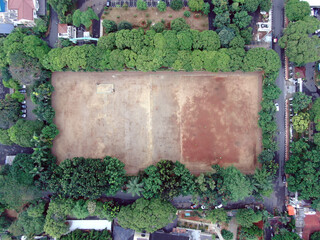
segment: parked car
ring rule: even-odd
[[[279,104],[277,103],[275,103],[276,111],[279,111]]]
[[[27,113],[27,110],[26,109],[22,109],[21,112],[23,113]]]
[[[21,116],[22,118],[26,118],[27,116],[27,114],[22,114]]]
[[[22,109],[26,109],[27,107],[27,105],[23,104],[21,106]]]
[[[273,43],[277,43],[278,42],[278,38],[276,37],[273,38]]]
[[[221,205],[215,206],[215,209],[218,209],[223,207],[223,204],[219,204]]]
[[[26,89],[19,89],[18,91],[21,93],[26,93]]]
[[[109,7],[110,5],[110,1],[107,1],[106,6]]]
[[[26,89],[26,85],[22,85],[22,89]]]

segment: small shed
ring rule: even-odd
[[[305,67],[295,67],[294,69],[295,75],[295,79],[299,79],[300,78],[305,79],[306,77],[306,71]]]
[[[13,156],[6,156],[5,164],[12,165],[14,158],[15,160],[15,155]]]
[[[1,23],[0,26],[0,34],[6,35],[11,33],[13,30],[14,29],[14,25],[12,24],[5,23]]]

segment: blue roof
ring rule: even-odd
[[[0,0],[0,12],[5,12],[5,1],[4,0]]]
[[[0,24],[0,34],[9,34],[13,31],[14,27],[14,25],[12,24]]]

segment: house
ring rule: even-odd
[[[190,240],[190,237],[188,233],[175,233],[175,234],[160,232],[154,232],[156,233],[152,233],[150,237],[150,240]]]
[[[76,38],[76,28],[72,26],[68,26],[67,24],[59,24],[58,27],[58,38],[63,38],[67,39]]]
[[[125,229],[120,226],[113,226],[112,237],[113,240],[133,240],[134,238],[135,231],[131,229]]]
[[[8,12],[15,14],[17,18],[13,19],[12,18],[14,26],[15,25],[17,25],[21,24],[27,26],[27,27],[31,27],[35,25],[34,20],[37,16],[37,12],[39,9],[39,5],[38,0],[8,0],[8,8],[7,6]]]

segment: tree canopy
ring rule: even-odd
[[[295,113],[297,113],[302,110],[308,107],[308,106],[312,101],[312,97],[305,94],[306,93],[300,92],[298,92],[294,94],[293,99],[291,102],[292,103],[292,107]]]
[[[279,41],[279,46],[282,48],[286,48],[286,54],[291,62],[295,62],[298,66],[304,65],[309,62],[314,62],[320,59],[320,50],[318,47],[320,43],[320,39],[315,35],[310,37],[309,35],[314,33],[318,29],[320,28],[320,21],[313,17],[307,16],[302,20],[296,21],[298,22],[293,22],[289,23],[288,27],[284,31],[283,35]]]
[[[285,8],[285,12],[287,17],[290,21],[294,21],[303,20],[303,18],[310,15],[310,12],[311,10],[308,2],[304,1],[294,0],[290,0],[286,3]]]
[[[118,223],[124,228],[129,228],[139,232],[145,231],[151,233],[155,231],[164,227],[175,219],[177,210],[171,203],[154,198],[150,200],[140,198],[130,205],[122,207],[118,215]]]
[[[89,159],[81,158],[67,159],[62,162],[55,171],[50,181],[49,186],[54,192],[59,193],[65,196],[71,196],[75,198],[82,197],[86,197],[92,199],[98,199],[102,194],[113,195],[123,186],[125,173],[124,164],[117,159],[108,156],[103,159]]]

